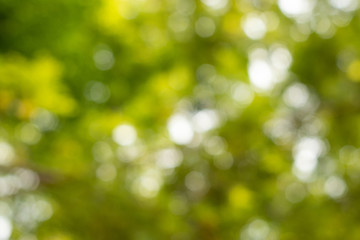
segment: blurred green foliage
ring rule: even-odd
[[[69,0],[38,1],[0,0],[0,239],[40,240],[115,239],[169,239],[173,240],[198,239],[282,240],[303,239],[360,239],[360,231],[357,225],[359,205],[360,163],[360,49],[359,40],[360,20],[358,0],[94,0],[87,1]]]

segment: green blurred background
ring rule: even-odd
[[[119,239],[152,240],[166,239],[175,240],[199,239],[220,240],[360,239],[360,148],[360,16],[358,0],[54,0],[0,0],[0,239],[38,240]]]

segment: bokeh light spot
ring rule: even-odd
[[[250,15],[246,16],[242,23],[242,27],[246,36],[250,38],[250,39],[257,40],[262,39],[265,35],[267,31],[267,29],[265,21],[260,17],[253,14],[248,14]]]
[[[324,185],[324,190],[326,194],[332,198],[336,199],[342,197],[345,193],[347,189],[347,186],[344,180],[341,178],[337,176],[330,176],[326,181]]]
[[[215,32],[216,28],[216,26],[214,22],[211,18],[207,17],[202,17],[198,19],[195,24],[195,30],[198,35],[203,38],[207,38],[212,36]]]
[[[189,144],[192,140],[194,136],[194,132],[192,128],[192,125],[189,119],[185,116],[181,114],[176,114],[172,116],[171,116],[169,120],[167,125],[170,137],[171,140],[175,143],[182,145]]]
[[[12,231],[12,224],[8,218],[3,216],[0,216],[0,239],[2,240],[6,240],[10,239],[10,238]]]
[[[12,146],[6,142],[2,141],[0,141],[0,165],[9,165],[13,160],[15,156],[15,154],[14,150]]]
[[[112,137],[113,135],[113,140],[117,143],[122,146],[128,146],[134,144],[137,138],[137,133],[135,129],[132,125],[127,124],[124,124],[117,126],[113,131]]]

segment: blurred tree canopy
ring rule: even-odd
[[[360,239],[359,219],[360,175],[360,44],[358,40],[360,29],[359,0],[52,0],[0,0],[0,239],[38,240],[117,239],[153,240],[223,239],[260,240],[327,239]]]

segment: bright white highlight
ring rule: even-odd
[[[355,0],[329,0],[329,4],[333,7],[337,9],[339,9],[345,11],[353,11],[357,9],[358,5],[357,1]]]
[[[262,59],[256,59],[252,61],[251,61],[248,67],[248,72],[250,80],[253,86],[254,86],[259,90],[265,91],[270,90],[272,89],[275,83],[273,79],[273,72],[271,67],[267,61]]]
[[[300,171],[306,173],[310,173],[316,168],[317,164],[317,159],[313,152],[306,150],[298,152],[295,156],[295,167]]]
[[[271,91],[276,84],[285,80],[288,73],[288,69],[291,63],[292,59],[290,52],[284,47],[275,43],[268,52],[265,48],[257,48],[250,51],[249,54],[248,75],[251,83],[255,88],[256,92],[267,92]]]
[[[202,3],[206,5],[206,6],[211,8],[215,10],[221,9],[227,6],[228,0],[201,0]]]
[[[300,108],[306,105],[309,99],[309,93],[306,86],[300,83],[296,83],[287,88],[283,95],[283,99],[286,104],[291,107],[298,108]]]
[[[316,168],[318,163],[318,159],[326,150],[324,142],[320,139],[315,137],[304,137],[297,143],[293,150],[294,163],[293,166],[294,173],[299,179],[304,181],[308,180],[313,172]]]
[[[131,145],[136,142],[137,137],[137,133],[134,127],[130,125],[126,124],[124,124],[116,127],[113,131],[113,140],[118,144],[122,146],[127,146]]]
[[[305,15],[307,15],[311,13],[315,5],[315,1],[313,0],[279,0],[278,3],[280,10],[287,16],[291,17],[295,17]]]
[[[183,115],[179,114],[174,114],[169,120],[167,126],[169,132],[170,138],[173,142],[182,145],[189,144],[192,140],[194,136],[194,132],[192,128],[192,126],[188,118]]]
[[[205,109],[196,113],[192,119],[194,130],[198,132],[205,132],[215,128],[219,125],[219,119],[218,114],[216,110],[209,109]]]
[[[12,231],[12,225],[10,221],[7,217],[1,216],[0,217],[0,239],[3,240],[8,240],[10,238]]]
[[[242,26],[243,30],[247,37],[251,38],[249,39],[257,40],[262,39],[265,35],[267,31],[266,25],[265,21],[261,18],[253,14],[249,14],[245,19],[242,24]]]

